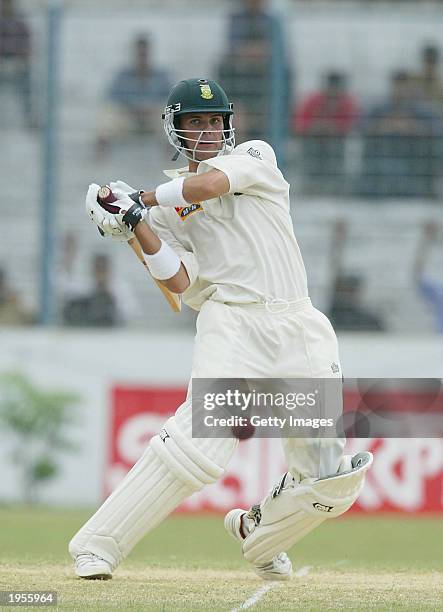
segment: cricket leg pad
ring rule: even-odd
[[[196,446],[191,438],[186,437],[182,432],[174,416],[168,421],[160,434],[153,437],[143,455],[110,496],[93,516],[70,541],[69,550],[74,559],[81,553],[92,553],[107,561],[113,570],[125,558],[142,537],[161,522],[185,499],[206,484],[213,483],[224,474],[225,467],[206,455],[205,446],[211,444],[212,440],[199,440],[200,447]],[[229,458],[231,453],[222,448],[220,454],[223,459]]]
[[[305,479],[298,483],[287,473],[261,504],[253,507],[247,516],[255,525],[243,542],[242,548],[245,559],[256,565],[267,563],[282,551],[288,549],[328,518],[334,518],[344,513],[351,507],[358,497],[364,484],[365,476],[373,461],[372,453],[366,452],[355,455],[349,462],[343,461],[340,469],[348,468],[320,479]]]

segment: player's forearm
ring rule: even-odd
[[[221,196],[229,192],[230,188],[229,180],[225,174],[218,170],[212,170],[206,173],[187,178],[183,184],[183,198],[189,203],[200,202]]]
[[[141,246],[144,253],[148,255],[152,255],[158,252],[161,246],[161,240],[144,221],[140,221],[135,227],[134,232]]]
[[[159,281],[170,291],[177,294],[182,294],[189,287],[190,283],[189,277],[185,267],[182,262],[179,270],[172,278],[165,280]]]
[[[177,198],[172,197],[168,204],[160,202],[160,205],[169,206],[184,206],[180,199],[184,199],[185,203],[196,203],[218,197],[229,192],[230,186],[227,176],[221,171],[215,169],[203,174],[187,178],[183,181]],[[158,191],[151,191],[141,193],[141,198],[144,204],[150,206],[154,206],[159,205],[158,196]],[[169,187],[174,181],[165,184]]]
[[[140,221],[137,225],[134,232],[144,253],[149,256],[157,254],[160,250],[162,243],[160,239],[144,221]],[[179,270],[174,275],[167,279],[158,279],[167,288],[174,293],[181,294],[189,287],[190,281],[185,266],[181,263]]]

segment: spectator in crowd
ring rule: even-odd
[[[63,306],[63,324],[74,326],[109,327],[117,326],[120,323],[118,315],[116,299],[112,292],[110,285],[110,263],[108,259],[105,255],[95,255],[92,260],[92,266],[93,286],[90,292],[78,297],[73,297],[67,300]]]
[[[421,61],[422,59],[421,71],[416,74],[412,75],[412,83],[415,88],[417,95],[424,101],[432,105],[437,113],[443,116],[443,76],[441,73],[441,54],[440,50],[436,45],[428,44],[423,47],[421,53]]]
[[[443,274],[438,278],[431,277],[426,271],[426,265],[428,261],[432,247],[437,242],[441,227],[437,224],[433,222],[424,223],[419,241],[413,270],[414,274],[414,281],[419,292],[431,309],[434,319],[435,330],[440,333],[443,333]]]
[[[360,275],[345,273],[342,268],[342,261],[347,232],[346,224],[340,220],[335,223],[333,230],[330,261],[331,265],[331,271],[332,293],[330,305],[327,315],[336,330],[349,331],[379,332],[385,330],[385,324],[379,316],[366,309],[362,304],[363,279]]]
[[[61,323],[72,326],[85,326],[110,327],[123,325],[128,321],[134,320],[138,313],[137,305],[131,287],[127,285],[123,279],[115,284],[115,275],[111,275],[111,262],[107,255],[101,254],[92,255],[91,261],[90,278],[85,278],[82,264],[78,256],[78,246],[75,236],[68,232],[62,238],[57,275],[57,288]]]
[[[0,326],[12,325],[26,325],[34,322],[34,317],[23,307],[17,294],[9,285],[5,269],[0,268]]]
[[[384,102],[374,107],[368,114],[362,124],[363,140],[362,173],[359,190],[362,195],[373,197],[433,197],[437,196],[436,185],[436,178],[441,157],[439,150],[442,134],[442,121],[431,107],[418,99],[410,75],[404,71],[397,71],[392,75],[390,97]]]
[[[345,274],[337,277],[335,282],[329,311],[327,315],[336,330],[347,331],[366,331],[377,332],[384,331],[385,327],[383,322],[380,317],[370,312],[362,306],[362,298],[363,280],[361,276],[350,274]]]
[[[242,7],[240,11],[230,15],[228,26],[228,48],[218,68],[218,79],[224,88],[229,91],[236,110],[236,127],[240,140],[257,139],[272,139],[275,134],[269,134],[270,116],[274,111],[280,118],[278,126],[279,134],[287,132],[291,79],[286,55],[284,35],[280,20],[267,10],[268,0],[242,0]]]
[[[323,85],[320,90],[310,94],[300,103],[293,116],[293,131],[300,136],[301,144],[301,159],[304,190],[310,193],[326,193],[335,194],[342,193],[345,183],[345,148],[346,138],[354,126],[358,112],[358,105],[353,95],[349,93],[347,87],[346,77],[342,72],[330,71],[323,77]]]
[[[28,127],[32,127],[33,123],[32,116],[31,83],[31,40],[29,28],[23,16],[17,11],[14,0],[0,0],[0,87],[13,87],[21,98],[25,122]]]
[[[159,123],[158,118],[161,114],[163,101],[167,96],[171,86],[168,74],[165,70],[154,66],[150,40],[145,36],[138,36],[133,44],[133,55],[130,65],[118,71],[111,83],[105,96],[107,102],[101,112],[99,132],[97,143],[97,152],[99,156],[105,152],[113,138],[120,138],[124,134],[151,134],[158,130]]]

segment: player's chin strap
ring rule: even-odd
[[[265,499],[262,503],[252,508],[247,517],[253,525],[243,543],[243,556],[255,565],[265,564],[282,551],[287,550],[325,520],[339,516],[348,510],[358,498],[364,483],[366,473],[374,460],[370,452],[363,452],[351,457],[347,456],[349,469],[317,480],[306,479],[297,484],[292,477],[283,479]]]
[[[167,130],[168,140],[176,150],[170,161],[176,161],[182,153],[188,160],[195,161],[199,161],[196,157],[196,153],[203,152],[207,151],[197,148],[200,142],[204,131],[200,131],[200,135],[198,139],[194,140],[195,144],[194,148],[190,149],[185,146],[181,137],[175,134],[175,141]],[[235,128],[231,128],[228,130],[222,130],[222,140],[218,141],[211,141],[214,142],[222,142],[222,147],[216,152],[214,152],[216,157],[229,153],[235,148]],[[230,135],[227,138],[225,132],[229,132]]]

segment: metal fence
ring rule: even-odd
[[[340,2],[189,2],[111,2],[3,1],[0,52],[0,133],[2,142],[3,234],[1,241],[0,324],[41,322],[62,325],[133,325],[164,328],[194,326],[194,314],[188,310],[180,319],[167,312],[155,287],[149,284],[130,251],[99,239],[84,215],[82,202],[88,184],[120,178],[137,187],[153,187],[162,180],[162,168],[171,167],[171,153],[163,135],[160,116],[170,86],[183,77],[208,75],[221,81],[235,104],[237,139],[264,138],[272,143],[291,186],[296,234],[302,246],[315,303],[332,316],[338,329],[413,332],[441,329],[443,284],[440,222],[442,193],[443,49],[439,38],[443,12],[441,3],[395,3],[395,13],[390,3]],[[257,13],[249,13],[245,5],[261,5]]]

